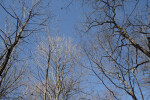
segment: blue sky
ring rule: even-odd
[[[66,8],[63,7],[67,6],[68,4],[67,0],[66,2],[63,0],[64,1],[58,0],[60,1],[55,0],[57,1],[52,1],[51,5],[52,9],[52,13],[54,17],[51,19],[54,20],[54,27],[51,28],[54,28],[55,31],[57,27],[57,30],[58,28],[59,34],[64,34],[62,35],[68,36],[73,38],[73,34],[75,34],[75,29],[74,31],[75,25],[75,24],[79,24],[79,22],[81,22],[83,18],[83,11],[81,5],[82,4],[76,3],[71,4],[68,8]],[[60,8],[64,8],[63,10]]]
[[[52,32],[59,31],[57,32],[61,35],[64,35],[66,37],[70,37],[74,40],[78,39],[77,38],[77,30],[75,30],[75,26],[77,25],[78,27],[80,23],[83,22],[85,17],[84,12],[88,11],[90,9],[88,8],[85,9],[85,7],[83,8],[79,2],[76,2],[72,4],[67,8],[61,9],[62,8],[68,5],[68,0],[52,0],[50,5],[51,7],[50,6],[52,13],[52,20],[50,24],[50,29]],[[5,13],[0,13],[1,18],[0,21],[0,27],[4,27],[4,23],[3,22],[5,17],[2,15],[5,15]],[[93,87],[98,90],[103,90],[104,88],[104,87],[100,85],[94,86],[96,85],[89,85],[89,87],[93,88]],[[132,99],[128,96],[124,96],[123,98],[125,98],[122,100],[128,100]],[[96,78],[92,76],[91,75],[91,80],[94,81],[96,80]],[[0,7],[0,12],[5,12],[1,9]],[[89,78],[90,80],[90,77]]]

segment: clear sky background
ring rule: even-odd
[[[77,3],[73,3],[68,7],[67,8],[65,7],[69,4],[68,0],[67,1],[63,0],[52,0],[51,4],[52,10],[52,17],[53,15],[52,19],[54,20],[54,25],[52,22],[53,26],[49,28],[53,28],[54,30],[58,29],[58,31],[61,35],[62,34],[66,36],[69,36],[73,38],[73,34],[75,34],[75,29],[74,29],[76,24],[80,24],[78,23],[81,22],[83,18],[83,10],[81,6],[81,4]]]
[[[70,37],[74,40],[72,41],[78,41],[78,32],[75,28],[76,26],[80,26],[81,22],[83,22],[85,19],[85,12],[87,12],[91,9],[87,7],[82,7],[81,3],[77,2],[73,2],[71,5],[66,8],[66,6],[70,3],[67,1],[72,1],[70,0],[51,0],[50,6],[52,13],[52,19],[50,23],[49,21],[50,27],[50,31],[53,32],[59,32],[57,33],[66,37]],[[86,84],[89,86],[89,91],[91,87],[93,90],[97,90],[93,92],[95,92],[99,91],[100,92],[104,92],[103,90],[105,89],[103,85],[97,85],[89,83]],[[0,27],[4,27],[4,22],[3,24],[5,17],[2,15],[5,15],[5,13],[1,13],[1,12],[5,12],[0,8],[0,17],[1,15],[0,22]],[[92,82],[96,82],[97,78],[96,78],[92,76],[94,74],[90,74],[91,76],[87,78]],[[132,100],[132,98],[128,96],[124,96],[123,95],[122,100]],[[88,92],[88,89],[87,90]]]

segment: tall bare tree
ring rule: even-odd
[[[44,4],[42,0],[25,0],[27,1],[19,0],[1,0],[0,3],[0,8],[3,14],[2,19],[1,17],[0,32],[0,78],[1,76],[0,83],[0,92],[1,98],[4,94],[2,93],[7,90],[7,87],[14,86],[20,80],[18,80],[22,75],[21,76],[22,70],[20,73],[18,77],[18,79],[15,75],[15,70],[18,70],[18,68],[13,66],[17,65],[17,62],[20,70],[21,68],[22,64],[18,62],[21,60],[24,60],[22,59],[17,59],[22,55],[18,55],[21,53],[19,53],[22,47],[23,43],[27,43],[29,38],[33,33],[41,31],[43,26],[47,24],[44,23],[48,20],[49,16],[47,12],[45,12],[42,6],[45,6],[42,4]],[[14,79],[15,80],[11,79],[13,75],[12,75],[11,71],[14,71]],[[8,80],[7,82],[9,83],[5,83],[6,81],[6,76]],[[6,84],[12,84],[7,86],[6,85]],[[9,93],[8,91],[7,94]]]
[[[149,46],[150,26],[149,28],[150,22],[149,23],[150,16],[149,18],[150,0],[131,0],[133,1],[127,0],[93,0],[89,1],[92,6],[92,11],[86,18],[85,28],[85,32],[89,32],[92,37],[88,41],[87,40],[88,44],[86,48],[84,44],[84,50],[89,60],[92,69],[96,76],[100,79],[103,84],[113,95],[117,100],[118,98],[113,92],[110,87],[114,86],[114,87],[118,88],[120,92],[122,91],[131,96],[135,100],[139,98],[143,100],[146,95],[147,94],[143,94],[142,87],[142,81],[149,85],[149,83],[143,80],[146,76],[148,81],[149,73],[150,55]],[[146,69],[147,74],[143,69]]]
[[[77,58],[79,61],[79,48],[78,51],[76,45],[73,45],[72,41],[69,39],[65,39],[64,37],[54,36],[50,37],[52,36],[47,35],[41,42],[38,46],[37,48],[36,55],[37,70],[38,70],[36,75],[33,74],[38,81],[36,84],[34,88],[33,95],[36,95],[39,99],[41,96],[41,99],[46,100],[65,100],[72,99],[72,100],[78,97],[80,92],[81,92],[80,84],[81,80],[80,75],[81,71],[80,68],[77,63]],[[75,98],[73,97],[76,96]]]

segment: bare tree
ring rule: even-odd
[[[24,86],[25,84],[23,80],[23,78],[25,74],[25,68],[24,70],[25,64],[23,64],[21,68],[18,68],[18,63],[15,64],[11,64],[7,65],[10,67],[6,70],[6,74],[4,78],[3,76],[3,81],[2,79],[0,90],[1,90],[0,93],[0,97],[1,99],[5,99],[9,98],[12,99],[16,99],[22,95],[20,92],[20,88]]]
[[[38,46],[37,48],[36,55],[37,70],[38,70],[36,75],[33,74],[38,81],[34,87],[35,88],[33,92],[33,94],[44,100],[61,100],[76,99],[81,91],[80,84],[81,80],[80,75],[81,71],[80,68],[77,63],[77,59],[79,59],[79,50],[75,49],[77,48],[75,44],[74,46],[72,42],[70,39],[65,39],[64,37],[60,37],[56,35],[51,37],[50,37],[49,33],[41,42]]]
[[[20,53],[19,53],[22,47],[23,43],[28,42],[27,40],[33,33],[41,31],[43,26],[47,24],[44,23],[48,20],[49,17],[47,12],[45,12],[42,6],[42,4],[44,4],[42,0],[25,0],[27,1],[19,0],[13,0],[5,1],[1,0],[0,3],[0,9],[2,9],[3,13],[0,29],[0,73],[0,78],[1,76],[0,83],[0,92],[1,98],[4,94],[5,95],[9,93],[7,90],[7,93],[3,94],[4,90],[6,92],[7,88],[18,84],[15,83],[18,83],[20,79],[19,77],[21,77],[22,70],[20,70],[20,74],[17,74],[20,76],[16,76],[15,74],[15,70],[18,70],[22,68],[20,67],[12,67],[16,65],[19,66],[23,66],[21,65],[23,64],[19,63],[20,60],[24,61],[22,60],[24,59],[20,59]],[[12,72],[12,70],[15,78],[13,78]],[[10,79],[6,81],[6,79]],[[11,89],[8,91],[12,91]],[[15,89],[14,87],[13,90]]]
[[[128,0],[94,0],[92,1],[88,1],[92,6],[93,11],[86,17],[86,23],[83,24],[86,26],[85,32],[94,33],[89,36],[94,37],[87,40],[88,44],[86,48],[84,44],[84,50],[88,58],[91,65],[91,68],[95,74],[103,84],[113,95],[117,99],[118,99],[111,89],[111,85],[117,87],[120,92],[124,92],[129,95],[135,100],[139,98],[143,100],[146,95],[142,92],[141,82],[146,76],[149,77],[149,63],[150,59],[149,42],[150,31],[149,22],[149,13],[150,5],[149,0],[135,0],[132,1]],[[147,73],[144,75],[142,74],[146,72],[142,70],[146,68]]]

